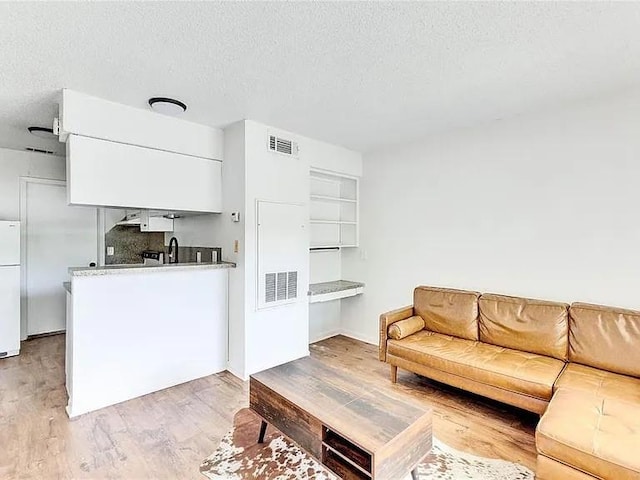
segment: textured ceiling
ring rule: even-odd
[[[247,3],[42,3],[0,3],[0,144],[17,147],[44,144],[23,132],[31,124],[49,125],[56,112],[56,92],[65,87],[143,108],[149,96],[174,96],[189,104],[186,119],[220,127],[244,117],[363,151],[442,130],[510,116],[561,102],[568,102],[638,85],[640,81],[640,3],[480,3],[476,2],[426,3]]]

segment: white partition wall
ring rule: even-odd
[[[225,370],[227,361],[227,269],[214,269],[179,271],[141,269],[138,273],[73,276],[70,303],[73,315],[68,318],[72,349],[67,351],[67,388],[69,393],[68,414],[72,417],[165,388]]]
[[[66,141],[68,135],[73,134],[130,145],[134,145],[204,158],[223,160],[223,134],[222,130],[157,113],[148,109],[142,109],[110,101],[68,89],[63,89],[60,101],[60,141]]]
[[[230,272],[229,371],[244,379],[253,373],[309,354],[310,312],[308,297],[311,258],[310,249],[310,208],[329,208],[319,213],[340,213],[340,202],[327,198],[328,205],[311,205],[310,167],[327,172],[340,174],[351,183],[341,190],[334,175],[327,186],[335,190],[315,193],[329,197],[355,199],[357,194],[355,178],[362,173],[361,155],[356,152],[281,130],[254,121],[246,120],[225,128],[225,166],[224,214],[215,219],[215,234],[225,249],[225,259],[236,262],[238,267]],[[286,272],[297,271],[297,298],[284,300],[273,307],[259,300],[267,288],[265,274]],[[269,138],[273,136],[296,143],[298,153],[289,154],[270,151]],[[339,324],[339,308],[328,307],[330,318],[312,331],[334,332]],[[286,251],[286,262],[265,263],[264,254],[274,245],[278,250],[278,241]],[[330,251],[331,261],[326,264],[339,276],[340,258]],[[240,212],[239,222],[231,221],[231,212]],[[296,221],[305,225],[304,231],[292,229]],[[352,215],[356,214],[352,201],[346,201]],[[262,231],[264,218],[275,227],[264,225],[268,232]],[[266,205],[289,205],[268,207],[267,215],[261,215]],[[336,280],[330,272],[326,280]]]

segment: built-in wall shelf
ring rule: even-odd
[[[356,247],[359,245],[353,244],[344,244],[334,245],[336,244],[328,245],[316,245],[312,244],[310,247],[311,252],[312,251],[325,251],[329,249],[335,249],[351,247]]]
[[[310,222],[313,224],[328,224],[349,225],[357,225],[357,222],[353,221],[345,221],[325,220],[311,220]]]
[[[355,296],[363,293],[364,287],[364,283],[344,280],[335,280],[337,281],[324,282],[312,284],[309,285],[309,302],[311,303],[324,302]]]
[[[335,197],[320,195],[312,195],[310,196],[311,200],[323,201],[334,202],[343,202],[354,203],[358,201],[356,199],[352,199]]]
[[[358,215],[359,189],[358,178],[345,175],[312,169],[310,176],[310,220],[311,230],[310,235],[312,248],[328,248],[332,247],[345,248],[358,246]]]

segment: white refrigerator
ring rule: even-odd
[[[18,355],[20,347],[20,289],[21,285],[20,276],[20,223],[16,221],[0,221],[0,359],[9,356]]]

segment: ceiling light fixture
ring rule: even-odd
[[[151,108],[156,111],[163,114],[175,116],[183,113],[187,110],[187,106],[182,102],[178,100],[170,98],[164,97],[154,97],[147,100]]]
[[[58,137],[53,133],[53,128],[40,127],[36,126],[28,126],[28,131],[32,134],[38,137],[46,139],[53,139]]]

